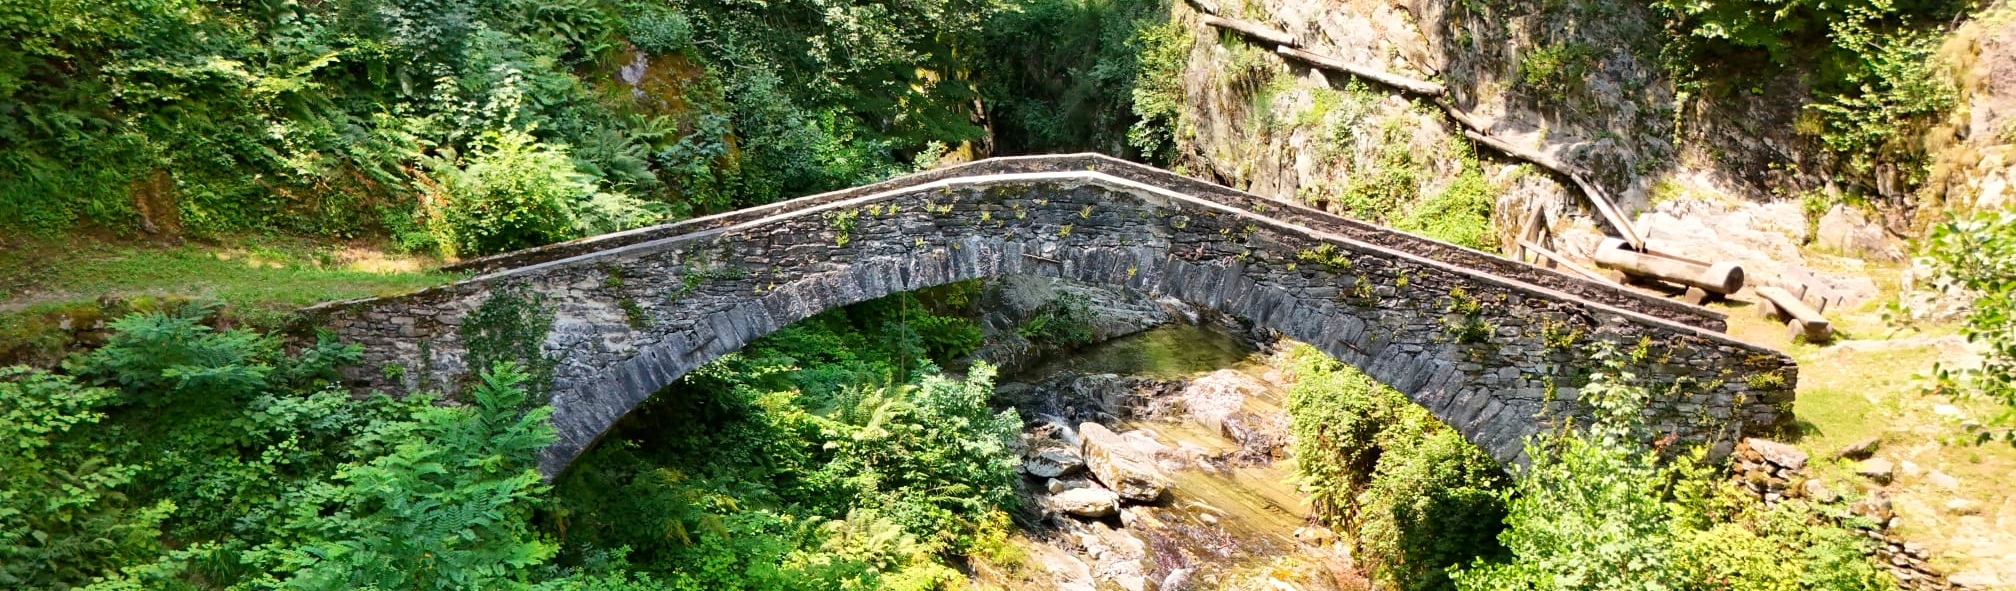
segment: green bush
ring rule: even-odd
[[[1468,142],[1456,141],[1451,149],[1459,154],[1460,173],[1437,192],[1413,204],[1392,224],[1396,229],[1419,233],[1428,237],[1473,249],[1490,252],[1498,249],[1497,235],[1491,219],[1499,190],[1485,179]]]
[[[1719,481],[1720,474],[1697,464],[1698,452],[1666,460],[1648,443],[1654,432],[1644,423],[1643,407],[1652,394],[1634,383],[1613,351],[1600,351],[1594,359],[1603,366],[1581,390],[1579,400],[1594,411],[1593,424],[1542,435],[1527,445],[1531,463],[1507,494],[1510,510],[1499,538],[1511,555],[1502,559],[1482,559],[1451,572],[1457,588],[1488,590],[1583,590],[1714,589],[1886,591],[1896,589],[1896,580],[1868,559],[1872,543],[1842,524],[1846,512],[1790,499],[1768,508],[1746,491]]]
[[[117,391],[80,385],[68,378],[22,367],[0,368],[0,450],[0,504],[0,585],[26,590],[75,588],[131,564],[150,562],[163,548],[159,524],[177,507],[171,501],[143,502],[127,497],[128,485],[144,467],[106,460],[104,448],[90,444],[89,430],[101,429],[102,409],[118,399]]]
[[[1351,536],[1357,555],[1381,584],[1408,590],[1451,589],[1447,568],[1499,553],[1496,538],[1506,511],[1499,493],[1510,484],[1494,460],[1399,393],[1305,345],[1297,345],[1286,354],[1297,381],[1289,390],[1287,406],[1298,482],[1321,520]]]
[[[1935,368],[1936,389],[1945,393],[1978,396],[1999,402],[2005,409],[1994,421],[1995,426],[1979,434],[1984,438],[2000,436],[2016,444],[2016,211],[1983,211],[1968,217],[1956,217],[1933,227],[1926,239],[1925,261],[1938,272],[1937,287],[1971,295],[1973,301],[1960,331],[1972,342],[1986,346],[1979,366],[1960,369],[1941,362]]]

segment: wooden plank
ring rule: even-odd
[[[1306,62],[1316,67],[1339,71],[1415,94],[1430,97],[1438,97],[1446,94],[1446,88],[1441,85],[1396,74],[1373,68],[1351,64],[1338,59],[1313,53],[1282,44],[1275,49],[1279,54]]]
[[[1529,241],[1538,243],[1542,237],[1539,225],[1542,218],[1542,207],[1537,203],[1531,205],[1527,214],[1522,222],[1521,232],[1517,240],[1522,242]]]
[[[1203,15],[1202,22],[1207,25],[1232,30],[1252,37],[1280,45],[1292,47],[1298,44],[1292,35],[1255,22],[1210,15]]]
[[[1551,261],[1572,272],[1582,277],[1605,284],[1615,285],[1608,277],[1573,262],[1561,255],[1532,242],[1522,240],[1518,243],[1520,247],[1541,257]]]
[[[1582,191],[1599,212],[1621,236],[1627,242],[1636,250],[1645,250],[1644,241],[1610,199],[1605,192],[1587,180],[1578,172],[1569,173],[1571,179]]]
[[[1786,320],[1794,337],[1804,337],[1807,342],[1824,343],[1831,339],[1831,325],[1825,317],[1802,301],[1799,297],[1784,289],[1776,286],[1762,286],[1755,290],[1758,295],[1766,299]]]

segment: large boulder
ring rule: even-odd
[[[1086,465],[1098,480],[1127,500],[1146,502],[1156,501],[1166,493],[1170,485],[1169,478],[1156,466],[1157,455],[1169,449],[1144,434],[1137,432],[1122,436],[1099,424],[1087,422],[1080,425],[1079,434],[1082,444],[1082,452]]]
[[[1048,502],[1051,507],[1059,512],[1082,517],[1097,518],[1115,515],[1119,509],[1119,495],[1107,489],[1096,487],[1066,489],[1050,496]]]
[[[1055,478],[1075,473],[1085,468],[1085,463],[1078,452],[1066,449],[1046,449],[1031,456],[1023,465],[1025,472],[1039,478]]]

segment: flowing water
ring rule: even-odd
[[[1013,541],[1025,556],[1014,568],[984,569],[976,577],[983,583],[1014,589],[1162,591],[1228,589],[1296,591],[1355,588],[1347,554],[1321,527],[1309,527],[1309,506],[1290,481],[1294,463],[1286,452],[1285,376],[1268,365],[1266,355],[1244,340],[1217,328],[1173,324],[1077,351],[1003,380],[1001,391],[1031,421],[1025,439],[1049,446],[1068,436],[1082,420],[1098,422],[1117,432],[1141,431],[1171,450],[1158,463],[1173,485],[1167,495],[1155,503],[1126,503],[1117,518],[1089,519],[1045,510],[1046,480],[1025,475],[1024,528]],[[1244,441],[1229,436],[1235,423]]]

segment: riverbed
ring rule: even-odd
[[[1269,356],[1247,340],[1219,327],[1175,323],[1082,349],[1001,379],[996,402],[1015,407],[1025,419],[1023,442],[1032,463],[1025,464],[1017,533],[1010,541],[1020,558],[975,565],[976,583],[1009,589],[1083,591],[1118,589],[1129,591],[1225,590],[1311,591],[1364,588],[1351,567],[1349,554],[1332,533],[1311,523],[1309,506],[1290,480],[1295,469],[1287,447],[1287,420],[1283,406],[1290,378],[1267,363]],[[1102,454],[1080,437],[1111,430],[1126,452],[1137,455],[1160,475],[1167,491],[1152,500],[1122,499],[1109,515],[1101,508],[1059,507],[1065,490],[1121,488],[1090,466],[1065,475],[1049,476],[1074,452],[1096,467]]]

